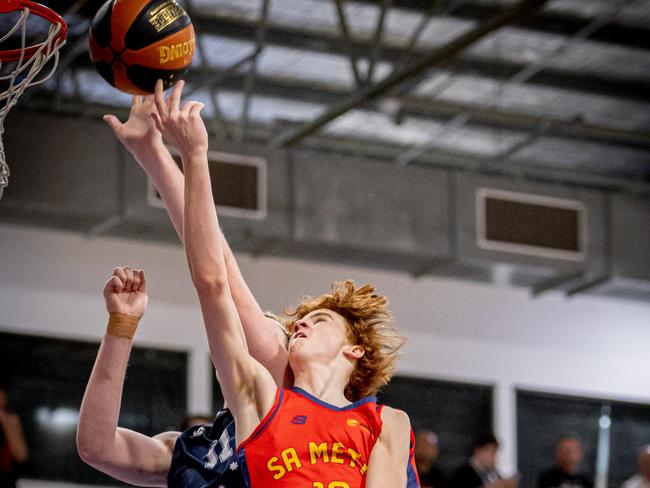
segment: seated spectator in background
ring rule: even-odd
[[[496,468],[496,455],[498,450],[499,444],[496,438],[491,432],[480,436],[476,439],[473,445],[473,453],[470,459],[466,463],[456,470],[451,479],[450,484],[451,488],[478,488],[482,487],[491,488],[516,488],[518,485],[518,477],[504,478],[499,474]]]
[[[567,487],[575,488],[592,488],[593,484],[590,478],[584,474],[580,472],[580,469],[583,457],[583,451],[581,443],[576,437],[564,437],[558,441],[556,453],[556,465],[540,474],[538,482],[538,488],[545,488]]]
[[[6,392],[0,388],[0,487],[5,488],[15,488],[21,465],[26,462],[28,455],[28,450],[26,441],[24,436],[21,422],[18,416],[9,409]]]
[[[640,450],[638,460],[638,473],[624,482],[621,488],[650,488],[650,445],[646,445]]]
[[[183,432],[193,427],[209,424],[212,424],[214,417],[200,414],[192,414],[184,418],[181,427],[181,431]]]
[[[415,447],[414,454],[416,466],[422,488],[446,488],[447,485],[445,477],[437,462],[439,454],[438,437],[434,432],[427,430],[420,430],[415,435]]]

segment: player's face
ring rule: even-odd
[[[289,342],[289,354],[309,354],[311,358],[321,357],[325,358],[334,357],[340,353],[344,347],[350,345],[348,338],[348,326],[344,318],[336,312],[326,309],[316,309],[295,322],[293,333]]]

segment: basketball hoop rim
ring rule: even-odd
[[[53,24],[59,24],[60,28],[57,34],[50,40],[51,46],[62,45],[67,36],[67,25],[63,17],[50,8],[38,3],[28,0],[6,0],[0,3],[0,13],[8,13],[27,8],[32,13],[44,19]],[[22,54],[24,61],[30,59],[47,41],[25,48],[23,53],[23,49],[0,50],[0,62],[12,62],[19,61]]]

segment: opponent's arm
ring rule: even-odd
[[[126,369],[132,345],[132,338],[114,335],[115,331],[111,330],[103,338],[82,402],[77,433],[77,447],[80,457],[87,463],[99,470],[122,481],[141,486],[166,486],[174,445],[179,432],[167,432],[152,438],[117,426]],[[108,312],[124,314],[135,317],[141,317],[146,309],[147,297],[144,272],[127,268],[116,268],[103,289]]]
[[[178,149],[181,155],[185,177],[184,239],[187,258],[193,282],[198,293],[212,357],[224,396],[237,422],[237,435],[238,443],[248,436],[271,407],[275,396],[276,387],[272,377],[249,353],[241,322],[230,291],[224,255],[223,240],[220,235],[217,216],[212,195],[207,159],[208,140],[205,126],[200,115],[203,105],[197,102],[188,102],[180,110],[180,97],[182,85],[177,83],[168,101],[163,98],[161,81],[156,84],[156,100],[157,112],[154,116],[158,129],[168,137]]]
[[[183,241],[184,185],[184,176],[164,144],[163,139],[152,118],[152,114],[157,112],[154,96],[141,97],[134,96],[128,120],[123,124],[113,115],[107,115],[103,118],[113,130],[116,136],[132,155],[150,178],[161,196],[179,238]],[[244,279],[236,260],[222,232],[219,231],[223,247],[230,290],[243,326],[251,354],[271,372],[277,384],[281,384],[288,364],[288,357],[285,346],[277,340],[276,330],[277,324],[265,316]],[[183,82],[176,86],[176,90],[182,90]]]
[[[410,422],[405,412],[388,407],[383,407],[381,415],[383,425],[381,433],[372,451],[368,464],[368,471],[366,483],[366,488],[380,488],[384,487],[399,488],[405,487],[407,482],[407,471],[410,437]]]

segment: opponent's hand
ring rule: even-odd
[[[161,132],[158,130],[151,115],[157,111],[154,95],[144,96],[133,96],[128,120],[122,124],[115,115],[109,114],[105,115],[103,119],[111,128],[114,132],[116,136],[135,158],[140,162],[146,159],[146,155],[151,152],[154,148],[163,146],[163,140]]]
[[[103,292],[108,312],[111,313],[115,312],[142,317],[147,307],[148,299],[144,272],[142,270],[132,269],[128,267],[118,267],[113,270],[113,276],[106,282]]]
[[[163,135],[165,139],[176,147],[183,158],[206,153],[208,149],[208,137],[205,125],[200,115],[200,111],[204,107],[203,103],[196,101],[187,101],[181,110],[180,105],[181,94],[184,84],[182,80],[177,82],[174,86],[171,94],[167,100],[164,99],[162,81],[157,80],[154,99],[156,104],[157,112],[151,114],[157,128]]]

